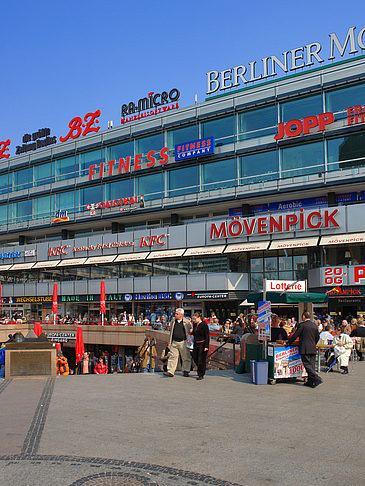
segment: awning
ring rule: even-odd
[[[260,242],[250,242],[235,244],[228,245],[223,253],[241,252],[254,251],[263,250],[267,249],[270,243],[270,241],[264,241]]]
[[[10,269],[12,266],[12,264],[7,264],[9,265],[0,265],[0,272],[2,271],[6,271]]]
[[[315,293],[311,292],[295,293],[286,292],[281,295],[279,292],[266,292],[266,300],[273,303],[277,303],[296,304],[304,302],[311,303],[324,303],[328,302],[328,295],[325,293]],[[250,294],[247,296],[247,300],[256,304],[260,301],[263,301],[263,294],[261,291],[260,293]]]
[[[346,244],[350,244],[361,243],[365,242],[365,233],[356,233],[352,234],[344,234],[328,236],[322,236],[321,238],[320,245],[327,245]]]
[[[312,237],[310,238],[304,238],[290,239],[276,240],[272,241],[270,245],[270,250],[286,249],[295,248],[303,248],[317,246],[318,241],[319,237]]]
[[[57,266],[60,262],[60,260],[48,260],[50,261],[45,261],[37,262],[34,266],[33,268],[52,268]]]
[[[78,258],[74,259],[69,259],[61,260],[58,266],[60,267],[67,266],[77,266],[84,265],[87,259],[88,258]]]
[[[184,254],[185,250],[186,249],[178,249],[176,250],[167,250],[151,252],[147,258],[148,259],[171,258],[176,257],[180,257]]]
[[[89,257],[85,263],[85,265],[92,264],[104,264],[111,263],[116,259],[117,255],[107,255],[103,256],[99,256]]]
[[[35,262],[26,262],[28,263],[23,263],[13,264],[10,269],[11,271],[16,270],[26,270],[32,268],[35,264]]]
[[[139,252],[141,253],[135,252],[137,253],[130,253],[122,254],[118,255],[114,262],[127,262],[132,261],[145,260],[147,256],[148,256],[150,252]]]
[[[185,256],[190,256],[188,257],[195,256],[214,255],[223,253],[223,251],[225,247],[225,245],[219,245],[217,246],[211,246],[201,247],[191,248],[187,249],[184,255]]]

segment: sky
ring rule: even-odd
[[[68,122],[75,117],[101,109],[100,122],[101,129],[106,129],[108,120],[113,120],[114,127],[120,125],[121,104],[136,101],[152,91],[159,92],[177,88],[181,91],[180,107],[193,105],[195,93],[201,103],[206,97],[206,73],[214,69],[221,70],[273,55],[280,56],[283,51],[314,42],[320,42],[328,51],[329,41],[328,34],[334,31],[343,42],[349,27],[356,26],[358,31],[365,26],[365,0],[331,0],[294,2],[285,0],[264,0],[253,2],[234,0],[227,2],[219,0],[186,0],[179,2],[172,0],[136,0],[132,1],[114,0],[62,0],[29,2],[24,0],[3,1],[1,11],[0,43],[2,71],[0,79],[0,91],[2,96],[0,126],[0,141],[11,139],[10,154],[14,156],[16,145],[21,145],[23,135],[48,126],[51,130],[51,135],[64,136],[68,133]]]

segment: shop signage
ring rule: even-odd
[[[32,296],[28,297],[9,297],[9,303],[35,303],[52,302],[52,296]]]
[[[340,209],[336,209],[312,211],[306,211],[302,209],[298,212],[289,212],[283,215],[271,215],[250,218],[232,217],[230,222],[224,221],[220,223],[211,223],[209,239],[217,239],[226,238],[275,233],[283,233],[295,231],[318,229],[336,228],[340,228]]]
[[[69,221],[69,217],[67,211],[68,210],[57,210],[53,219],[53,223],[67,222]]]
[[[149,92],[146,97],[139,99],[137,103],[131,102],[122,105],[121,110],[121,124],[124,124],[128,122],[135,121],[151,116],[164,113],[174,109],[178,109],[179,107],[178,101],[180,97],[180,93],[178,89],[174,88],[169,91],[170,92],[164,91],[160,93]]]
[[[175,145],[175,161],[203,156],[213,154],[215,153],[215,137],[206,138],[193,141]]]
[[[93,251],[107,249],[115,248],[128,247],[134,246],[134,242],[130,241],[118,241],[116,242],[107,243],[101,244],[93,245],[77,247],[78,246],[74,246],[72,251],[76,253],[76,252]]]
[[[98,110],[93,113],[92,112],[88,113],[82,118],[78,116],[73,118],[68,125],[69,129],[70,129],[66,136],[62,136],[59,138],[62,143],[70,139],[76,139],[81,136],[84,136],[90,133],[96,133],[100,130],[100,126],[96,127],[92,125],[99,123],[98,116],[99,118],[101,114],[101,110]]]
[[[214,300],[221,300],[228,299],[229,297],[229,293],[227,292],[205,292],[201,291],[203,292],[189,292],[186,294],[186,298],[189,299],[196,299],[201,300],[199,299]]]
[[[23,145],[16,147],[16,155],[17,155],[31,151],[57,143],[57,136],[50,136],[51,132],[50,128],[43,128],[31,134],[25,134],[22,139]]]
[[[321,286],[336,286],[331,295],[335,295],[335,293],[341,293],[336,291],[337,286],[356,285],[365,285],[365,265],[351,265],[349,266],[345,266],[323,267],[320,270],[320,280]]]
[[[140,301],[147,300],[145,301],[158,300],[175,300],[179,301],[184,299],[184,292],[153,292],[151,293],[140,293],[110,294],[106,294],[105,302],[125,302]],[[87,295],[77,295],[59,296],[57,300],[61,303],[74,302],[100,302],[100,294],[91,294]]]
[[[34,250],[36,249],[28,249],[30,250],[25,250],[24,252],[24,256],[26,257],[35,256],[36,251]]]
[[[348,288],[336,287],[327,292],[328,296],[331,298],[335,297],[352,296],[362,296],[364,295],[361,288]]]
[[[266,290],[272,292],[287,292],[285,291],[294,292],[306,292],[307,288],[306,281],[279,280],[266,280]]]
[[[89,167],[89,180],[101,178],[105,175],[110,176],[127,173],[143,169],[142,164],[142,160],[143,154],[141,153],[135,155],[134,160],[130,155],[125,158],[120,158],[118,162],[115,160],[108,161],[105,165],[102,161],[99,166],[92,164]],[[168,162],[168,147],[165,147],[160,150],[158,154],[161,158],[157,159],[155,150],[151,150],[147,153],[146,158],[147,159],[146,168],[150,168],[154,166],[156,162],[162,165]],[[107,174],[104,174],[104,165],[107,170]]]
[[[103,209],[108,208],[119,207],[120,211],[122,212],[131,208],[135,205],[139,203],[139,207],[144,207],[144,196],[142,195],[140,196],[135,196],[122,198],[108,201],[104,202],[93,203],[86,205],[86,210],[90,211],[90,216],[96,216],[96,209]]]
[[[303,134],[309,134],[313,128],[318,127],[318,131],[324,131],[327,125],[331,124],[336,120],[332,112],[322,113],[322,114],[304,117],[302,121],[298,119],[294,119],[284,123],[283,122],[278,124],[278,133],[274,137],[275,140],[281,140],[285,135],[288,137],[296,137]]]
[[[76,340],[76,333],[72,332],[49,332],[47,333],[46,334],[47,338],[52,342],[67,342],[70,340]]]
[[[160,234],[162,235],[154,235],[143,237],[141,237],[140,242],[140,247],[149,247],[157,245],[162,246],[166,244],[166,241],[162,241],[169,235],[165,234]]]
[[[11,141],[9,138],[8,140],[0,142],[0,159],[4,158],[6,159],[10,157],[9,149],[11,142]]]
[[[291,49],[283,52],[281,59],[274,55],[262,58],[257,66],[257,61],[250,61],[247,66],[240,65],[220,71],[216,70],[209,71],[207,74],[207,95],[233,88],[238,88],[243,85],[246,85],[255,81],[268,79],[277,76],[277,70],[281,71],[285,75],[289,72],[323,63],[325,59],[333,61],[338,56],[343,57],[347,49],[349,54],[355,54],[365,48],[365,38],[364,40],[365,27],[355,33],[356,27],[350,27],[347,32],[346,36],[341,42],[336,33],[329,34],[329,57],[321,55],[322,45],[318,42],[313,42],[309,44]]]
[[[0,259],[6,259],[19,258],[21,256],[21,252],[17,251],[13,252],[8,252],[0,253]]]

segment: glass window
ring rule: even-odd
[[[109,146],[107,149],[107,161],[115,160],[119,160],[120,158],[124,158],[128,156],[133,156],[134,152],[133,151],[133,141],[126,141],[126,142],[118,144],[118,145]]]
[[[307,174],[322,172],[324,171],[324,151],[322,142],[315,142],[315,143],[285,148],[281,150],[282,158],[281,164],[282,176],[283,178],[301,176]]]
[[[155,199],[162,198],[163,194],[163,174],[161,173],[157,173],[139,177],[135,179],[136,185],[136,193],[139,195],[144,195],[144,200],[151,200]]]
[[[161,132],[161,133],[147,137],[138,139],[135,140],[136,146],[135,145],[136,154],[144,154],[146,155],[149,151],[154,150],[158,153],[163,147],[163,132]]]
[[[279,271],[281,272],[288,271],[292,269],[292,257],[288,255],[289,256],[281,255],[283,256],[279,256]]]
[[[102,187],[101,185],[97,185],[95,186],[91,186],[80,190],[80,196],[81,210],[85,210],[85,206],[88,204],[95,203],[99,202],[103,200],[102,193]]]
[[[280,121],[285,122],[289,121],[293,119],[301,119],[304,117],[319,114],[323,112],[322,101],[322,97],[319,93],[318,95],[307,97],[286,102],[280,103]]]
[[[228,257],[216,256],[218,257],[192,257],[190,260],[190,273],[223,273],[229,271],[228,261]]]
[[[328,158],[328,169],[331,170],[345,169],[353,167],[365,166],[365,133],[359,133],[335,139],[327,140]]]
[[[167,260],[165,261],[161,260],[157,260],[153,262],[153,275],[156,276],[177,275],[181,275],[188,274],[189,270],[188,265],[188,260],[178,259],[180,260]]]
[[[30,170],[29,168],[21,170],[17,171],[16,170],[13,174],[14,179],[13,180],[13,189],[18,191],[19,190],[24,190],[30,187],[31,187],[31,183]]]
[[[293,256],[293,260],[294,278],[297,280],[306,280],[308,277],[308,256],[306,255],[295,255]]]
[[[34,218],[38,218],[49,217],[54,211],[54,197],[52,196],[41,196],[43,197],[34,198],[33,201],[33,216]]]
[[[231,116],[222,118],[210,120],[202,123],[202,138],[211,137],[215,137],[215,147],[233,143],[234,141],[235,128],[234,123],[234,116]]]
[[[106,197],[108,200],[115,199],[119,199],[123,197],[129,197],[134,195],[134,180],[130,178],[120,180],[112,183],[106,184]]]
[[[132,262],[128,263],[122,263],[121,266],[121,277],[142,277],[152,275],[152,262],[141,262],[137,263],[135,262]]]
[[[263,272],[263,258],[255,257],[250,259],[250,269],[251,273],[254,272]]]
[[[277,271],[277,257],[266,257],[264,258],[264,262],[265,276],[267,272],[276,271]]]
[[[38,276],[39,282],[47,282],[62,281],[63,279],[63,269],[61,268],[53,268],[51,269],[41,269],[40,268]]]
[[[37,186],[41,186],[41,185],[53,183],[55,179],[53,169],[53,162],[50,161],[43,164],[38,165],[34,166],[34,185]]]
[[[347,117],[347,108],[356,105],[363,104],[363,100],[365,99],[365,84],[361,84],[355,86],[344,88],[326,92],[325,96],[326,102],[326,111],[335,113],[335,119],[342,119]]]
[[[218,189],[226,187],[233,187],[236,183],[236,166],[235,159],[228,159],[220,161],[204,164],[203,163],[201,167],[202,179],[202,190],[206,191],[209,190]]]
[[[171,197],[197,192],[198,188],[198,166],[192,166],[190,167],[168,171],[168,196]]]
[[[2,204],[4,205],[0,205],[0,224],[2,225],[7,224],[8,210],[8,205],[6,204]]]
[[[63,280],[66,281],[84,280],[88,280],[90,277],[90,267],[65,267],[64,270]]]
[[[11,191],[11,187],[9,183],[9,175],[8,173],[4,173],[0,175],[0,194],[6,194],[10,192]]]
[[[55,210],[66,210],[70,213],[74,213],[78,211],[79,202],[78,191],[65,191],[67,192],[57,193],[56,195],[56,199]]]
[[[240,141],[276,134],[277,114],[277,110],[275,105],[241,113],[239,115],[239,139]]]
[[[73,156],[65,158],[57,160],[56,161],[56,181],[58,181],[67,180],[75,177],[76,167],[76,156]]]
[[[278,153],[276,150],[270,151],[244,156],[240,158],[240,162],[241,184],[247,184],[257,182],[262,182],[277,179],[278,177]]]
[[[29,220],[31,216],[31,209],[32,203],[31,205],[32,200],[23,200],[12,204],[13,222],[13,223],[17,223],[26,221],[30,221]]]
[[[178,144],[191,141],[199,138],[198,127],[197,125],[192,125],[180,128],[172,130],[167,131],[167,147],[174,149],[175,145]]]
[[[119,278],[120,273],[119,271],[119,267],[118,263],[113,265],[103,265],[99,267],[91,267],[90,270],[90,278],[93,279],[114,278]]]
[[[250,290],[257,292],[261,291],[262,293],[263,287],[263,274],[261,273],[255,273],[250,275]]]
[[[80,159],[80,176],[83,176],[88,175],[90,165],[96,165],[98,168],[102,162],[104,162],[105,157],[104,156],[104,149],[101,149],[97,150],[84,153],[81,154]],[[114,159],[110,159],[108,160],[112,160]]]

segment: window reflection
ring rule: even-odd
[[[246,112],[239,114],[239,139],[240,141],[276,134],[277,114],[277,110],[275,105]]]
[[[215,137],[215,146],[217,147],[233,143],[234,141],[235,128],[234,123],[234,116],[229,116],[223,118],[206,121],[202,123],[202,138],[211,137]]]
[[[282,167],[282,176],[283,178],[300,176],[315,173],[320,173],[324,171],[324,149],[322,141],[309,144],[285,148],[281,151],[282,155],[282,159],[281,163]]]

